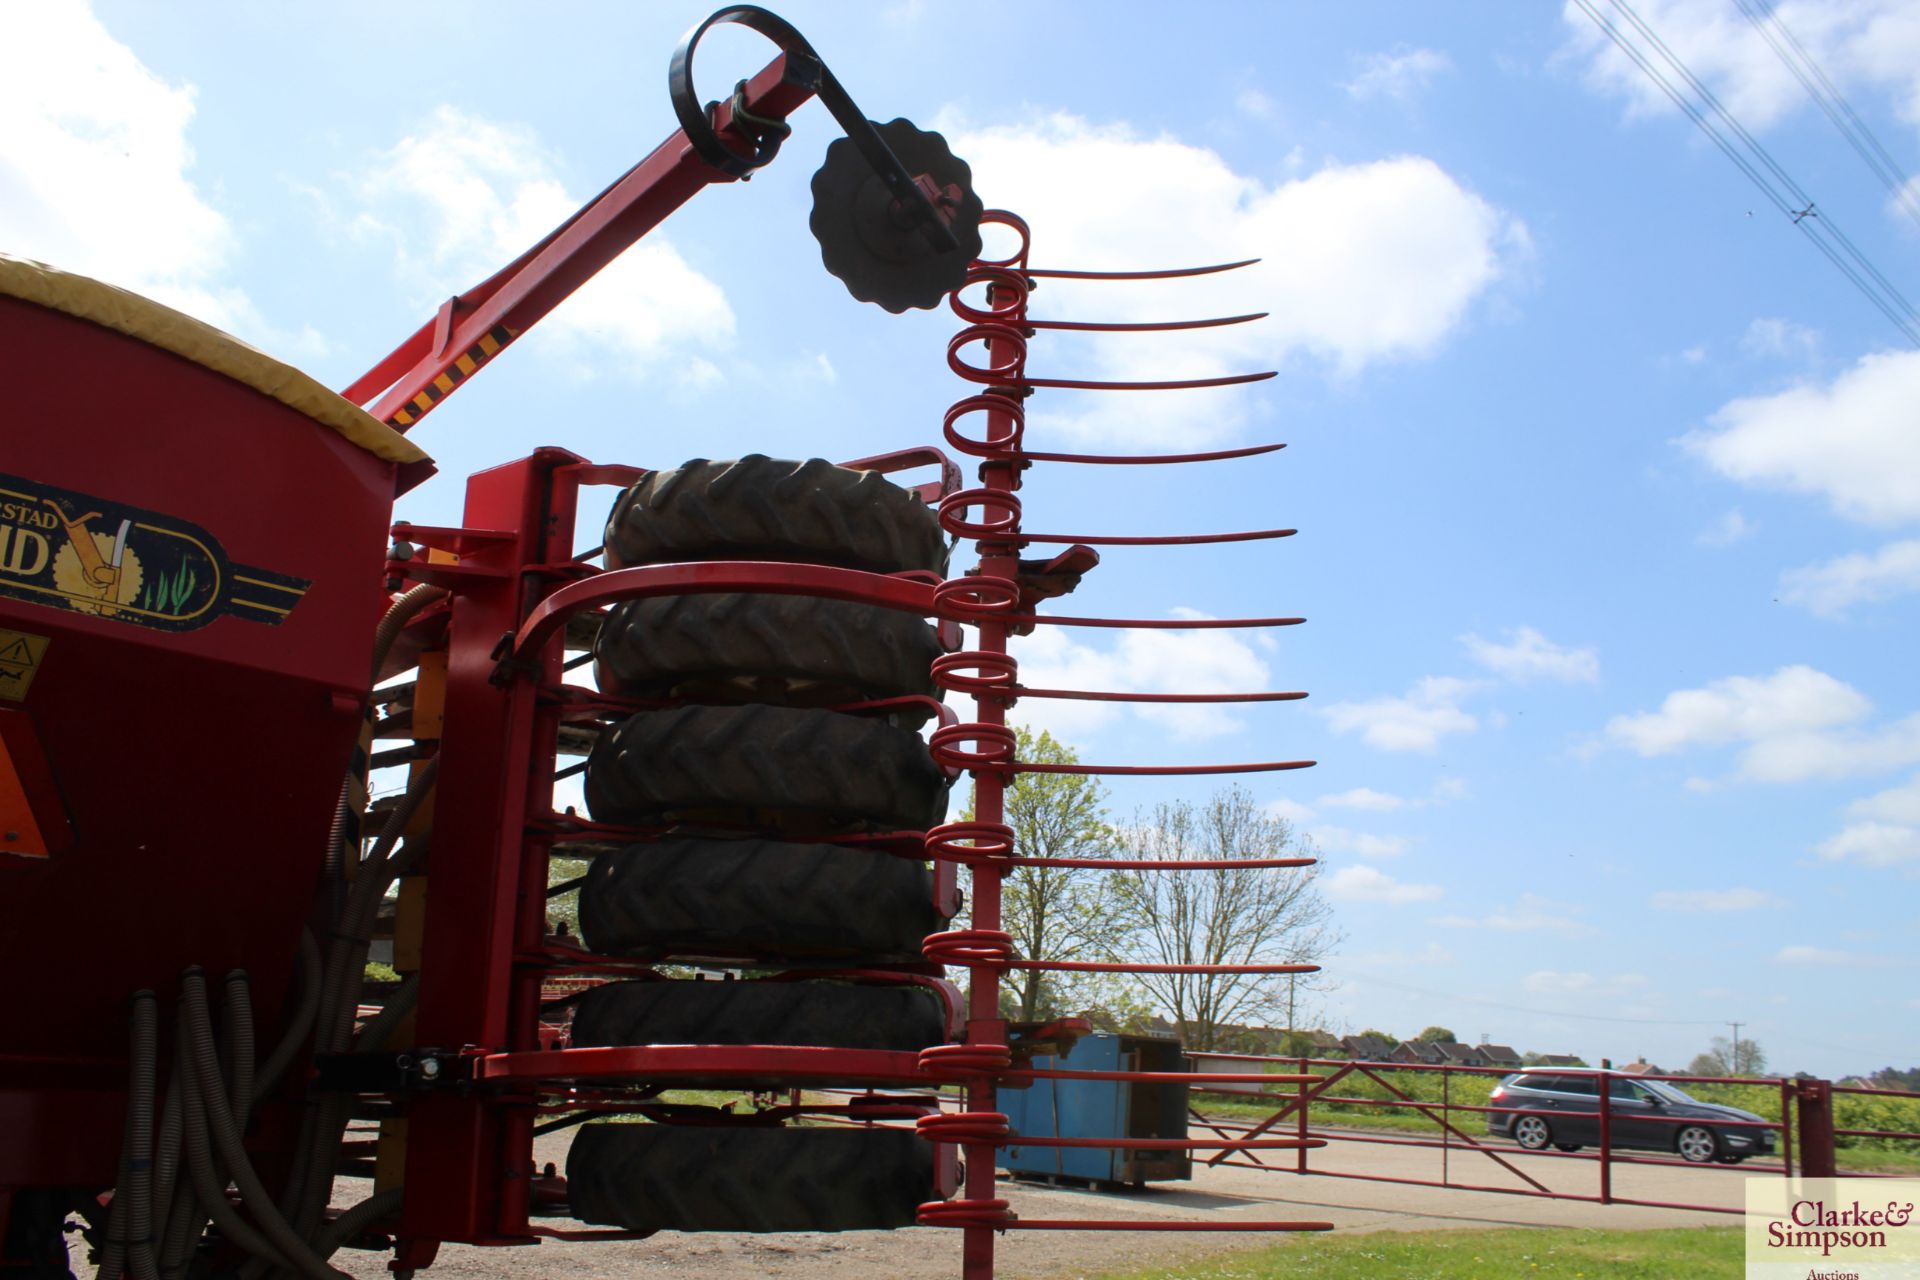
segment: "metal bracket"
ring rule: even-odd
[[[775,131],[761,131],[752,154],[744,156],[725,145],[712,121],[713,104],[702,104],[693,84],[693,56],[700,39],[715,25],[740,24],[766,37],[788,56],[789,75],[816,75],[811,88],[895,199],[906,221],[919,227],[931,247],[939,254],[958,248],[960,243],[925,189],[915,180],[800,32],[784,19],[756,5],[735,5],[719,10],[688,32],[669,63],[669,90],[676,117],[695,151],[707,163],[733,177],[744,177],[773,159],[784,136]]]
[[[315,1057],[315,1073],[309,1088],[316,1092],[351,1093],[395,1093],[442,1089],[471,1080],[473,1063],[478,1060],[471,1055],[434,1049],[418,1049],[402,1052],[323,1054]]]

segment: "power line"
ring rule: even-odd
[[[1590,0],[1573,1],[1613,42],[1755,185],[1783,216],[1788,217],[1850,282],[1866,296],[1913,345],[1920,346],[1920,315],[1828,218],[1817,216],[1813,203],[1769,156],[1646,26],[1623,0],[1611,0],[1663,53],[1751,146],[1758,157],[1784,179],[1790,191],[1803,197],[1798,205],[1791,203],[1713,124],[1698,106],[1678,89]],[[1824,235],[1829,230],[1866,273],[1865,277]],[[1880,282],[1886,289],[1884,296],[1866,276]]]
[[[1885,184],[1904,213],[1920,226],[1920,195],[1916,195],[1909,177],[1830,79],[1822,67],[1779,16],[1778,11],[1759,0],[1735,0],[1742,12],[1870,169]]]
[[[1739,122],[1705,83],[1700,80],[1633,8],[1629,0],[1611,0],[1614,8],[1625,16],[1661,56],[1712,109],[1716,116],[1725,123],[1792,195],[1797,211],[1792,215],[1797,226],[1809,216],[1817,216],[1814,201],[1773,157],[1767,149]],[[1920,321],[1920,315],[1898,290],[1851,241],[1831,218],[1823,218],[1825,229],[1833,235],[1851,259],[1874,279],[1907,317]]]

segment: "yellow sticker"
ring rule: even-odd
[[[0,700],[23,701],[50,643],[48,637],[0,628]]]

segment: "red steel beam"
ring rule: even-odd
[[[438,314],[343,391],[344,398],[367,406],[372,415],[405,433],[486,363],[707,185],[736,180],[699,158],[683,130],[676,130],[655,150],[553,232],[488,279],[442,305]],[[789,73],[787,54],[781,54],[748,82],[745,95],[747,109],[759,116],[783,118],[815,95],[812,77]],[[733,113],[724,102],[717,109],[714,121],[723,138],[747,144],[746,133],[732,128]]]

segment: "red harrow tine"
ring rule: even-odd
[[[1277,375],[1275,370],[1192,379],[1121,381],[1032,377],[1024,371],[1025,339],[1019,328],[999,323],[974,324],[955,335],[948,343],[948,363],[951,370],[964,379],[991,386],[1015,384],[1024,388],[1051,388],[1097,390],[1177,390],[1236,385],[1266,380]],[[975,342],[987,343],[991,352],[997,345],[1011,345],[1018,354],[1013,364],[971,365],[961,358],[961,350]]]
[[[949,493],[940,504],[941,523],[955,538],[975,541],[980,565],[934,587],[930,605],[941,622],[976,627],[977,646],[937,658],[931,674],[943,690],[973,695],[976,711],[971,723],[944,723],[929,738],[929,751],[947,771],[970,770],[976,783],[974,817],[927,832],[923,856],[973,868],[970,925],[931,935],[922,946],[928,960],[970,970],[966,1041],[929,1048],[919,1055],[923,1072],[966,1084],[962,1111],[917,1122],[922,1138],[963,1148],[968,1173],[957,1198],[920,1206],[920,1224],[962,1228],[964,1280],[992,1280],[994,1232],[1010,1229],[1319,1231],[1332,1229],[1325,1222],[1135,1222],[1017,1219],[1006,1200],[994,1195],[994,1150],[1006,1145],[1238,1150],[1254,1140],[1020,1138],[994,1106],[999,1079],[1046,1076],[1154,1081],[1153,1073],[1037,1073],[1017,1067],[997,1001],[1001,976],[1009,971],[1286,974],[1317,971],[1317,966],[1297,964],[1161,965],[1016,957],[1001,918],[1001,880],[1019,866],[1066,866],[1150,872],[1305,867],[1314,858],[1192,859],[1062,859],[1019,856],[1005,814],[1005,788],[1021,773],[1191,775],[1309,768],[1313,761],[1163,766],[1053,765],[1016,760],[1017,737],[1006,716],[1021,696],[1160,704],[1295,701],[1303,692],[1141,693],[1025,688],[1018,681],[1018,662],[1006,651],[1009,637],[1038,625],[1160,630],[1264,628],[1299,624],[1301,618],[1096,618],[1033,614],[1017,551],[1028,543],[1171,545],[1259,540],[1291,536],[1291,529],[1204,535],[1082,537],[1024,533],[1019,490],[1022,470],[1035,461],[1129,465],[1223,460],[1275,452],[1278,444],[1156,457],[1026,452],[1024,400],[1038,387],[1126,390],[1228,385],[1274,376],[1268,373],[1164,382],[1116,383],[1028,377],[1025,368],[1028,338],[1043,328],[1124,333],[1217,327],[1260,318],[1252,314],[1208,320],[1134,324],[1029,320],[1026,299],[1035,276],[1117,280],[1173,278],[1230,270],[1250,262],[1155,272],[1034,271],[1026,268],[1029,228],[1014,214],[988,210],[981,221],[1013,228],[1020,246],[1007,258],[977,261],[963,285],[985,285],[986,306],[969,305],[956,290],[949,305],[968,326],[949,343],[949,364],[960,377],[988,388],[954,402],[942,422],[945,438],[957,451],[982,459],[979,487]],[[985,365],[967,364],[958,354],[975,341],[985,346]],[[978,414],[986,421],[980,436],[963,434],[960,420]],[[1314,1145],[1294,1138],[1273,1140],[1287,1146]]]
[[[1257,257],[1231,262],[1198,267],[1126,272],[1031,268],[1022,268],[1025,275],[1031,278],[1051,278],[1116,281],[1182,278],[1219,273],[1255,265],[1263,260]]]
[[[1024,430],[1024,412],[1014,395],[990,391],[958,400],[949,408],[943,423],[943,435],[957,451],[997,462],[1016,458],[1022,462],[1045,461],[1095,465],[1152,465],[1229,460],[1275,452],[1286,447],[1282,442],[1222,450],[1160,455],[1115,455],[1028,451],[1021,447]],[[957,427],[960,420],[975,412],[995,412],[1011,420],[1013,430],[1007,437],[990,441],[962,435]]]

